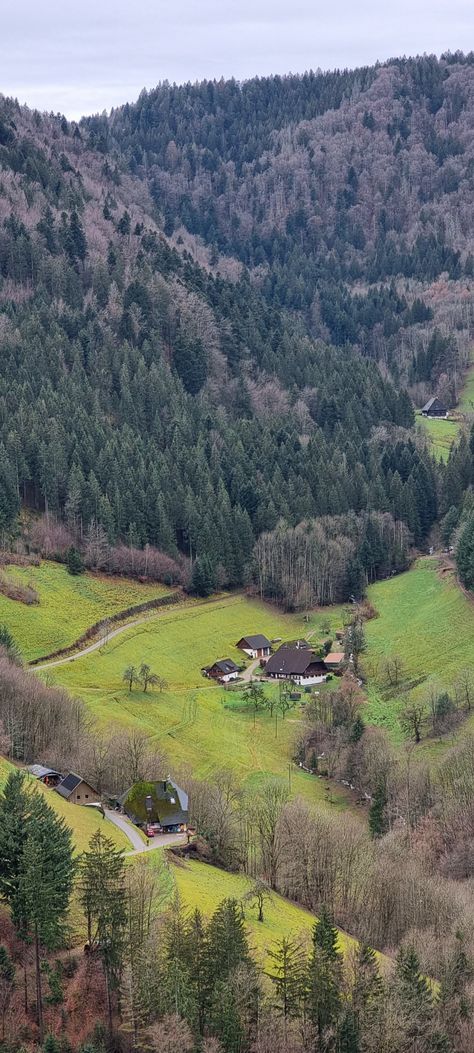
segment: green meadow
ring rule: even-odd
[[[366,624],[367,651],[364,657],[364,664],[368,679],[369,700],[364,711],[366,721],[387,728],[395,741],[401,742],[403,737],[399,722],[399,712],[408,697],[422,698],[431,683],[447,690],[452,689],[460,670],[474,665],[474,604],[460,589],[451,570],[443,570],[437,558],[422,558],[406,573],[375,584],[369,590],[369,599],[378,611],[378,616]],[[383,659],[394,655],[401,656],[404,668],[401,686],[389,692],[384,684]],[[441,752],[452,744],[452,736],[441,740],[428,739],[419,747],[433,753]],[[458,736],[474,729],[474,718],[470,718],[458,730]]]
[[[198,909],[208,918],[225,898],[242,900],[252,887],[252,881],[243,875],[229,873],[197,861],[170,863],[171,874],[183,905],[189,910]],[[273,944],[284,937],[297,939],[309,943],[316,919],[310,912],[272,892],[270,901],[264,903],[264,922],[258,922],[256,905],[244,903],[246,925],[251,947],[266,969],[271,965],[267,955]],[[356,946],[356,941],[340,932],[339,948],[346,953],[351,948]]]
[[[232,770],[241,783],[252,784],[268,774],[291,779],[291,790],[311,799],[325,799],[324,782],[293,768],[289,774],[289,759],[295,737],[302,725],[301,710],[297,707],[276,724],[267,714],[254,716],[234,692],[215,685],[201,675],[201,668],[219,658],[231,657],[240,663],[245,656],[234,645],[244,634],[262,632],[270,638],[294,639],[305,635],[316,641],[323,638],[329,619],[333,630],[342,624],[343,610],[339,608],[314,613],[310,616],[284,614],[264,603],[238,594],[199,604],[186,604],[154,614],[141,626],[126,631],[103,648],[74,662],[43,671],[42,675],[84,699],[95,719],[105,729],[141,727],[169,758],[174,770],[185,768],[202,778],[221,768]],[[125,668],[131,664],[139,668],[142,661],[169,684],[165,691],[135,688],[130,693],[122,678]],[[332,794],[335,807],[341,806],[343,796],[335,789]]]
[[[426,418],[417,413],[417,421],[420,427],[429,437],[433,453],[437,460],[442,461],[447,461],[452,446],[459,435],[460,431],[460,424],[459,420],[447,419]]]
[[[31,584],[39,595],[39,604],[30,606],[0,594],[0,624],[6,623],[20,648],[25,661],[29,661],[70,645],[93,624],[131,606],[140,604],[171,591],[158,584],[141,584],[131,580],[87,573],[72,577],[64,566],[45,560],[40,566],[2,568],[2,575],[12,581],[17,581],[24,585]]]

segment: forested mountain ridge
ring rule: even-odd
[[[467,364],[472,324],[474,153],[472,130],[474,106],[474,56],[455,55],[391,61],[372,69],[256,79],[240,85],[233,81],[157,88],[143,93],[136,104],[113,111],[109,120],[93,117],[86,123],[93,143],[101,150],[126,152],[130,169],[147,182],[168,233],[198,235],[209,248],[211,260],[228,253],[248,266],[267,300],[302,312],[312,335],[342,346],[349,342],[384,364],[398,380],[410,384],[421,399],[440,375],[451,402],[457,396],[458,374]]]
[[[332,200],[320,194],[321,238],[316,240],[308,202],[313,199],[310,138],[301,145],[301,122],[319,127],[321,157],[328,157],[342,137],[336,125],[371,100],[371,114],[380,96],[389,111],[399,112],[384,84],[394,82],[403,63],[345,74],[187,87],[142,95],[137,105],[77,125],[57,116],[34,114],[6,99],[0,105],[0,524],[5,537],[14,530],[21,501],[61,519],[78,544],[97,534],[134,545],[153,544],[176,558],[196,557],[208,585],[240,585],[249,579],[255,540],[284,520],[290,529],[321,516],[320,529],[307,532],[335,570],[328,597],[338,599],[368,579],[405,565],[408,538],[422,543],[437,513],[437,479],[429,453],[412,432],[413,410],[400,378],[407,380],[405,347],[412,348],[412,371],[422,359],[432,385],[449,363],[456,362],[446,381],[449,387],[466,351],[471,299],[468,252],[448,243],[432,269],[441,279],[382,274],[368,287],[370,245],[357,249],[346,232],[330,233]],[[336,214],[351,223],[360,193],[351,174],[355,194],[340,198]],[[441,327],[448,308],[461,326],[450,341]],[[181,212],[186,201],[194,203],[202,228]],[[460,79],[474,76],[468,59],[454,66]],[[322,317],[329,304],[342,320],[339,328]],[[253,213],[239,218],[239,204],[246,196]],[[204,230],[209,208],[216,209],[215,228]],[[197,232],[199,263],[188,251]],[[311,163],[296,180],[303,152]],[[233,175],[228,187],[222,177],[230,165]],[[298,134],[291,123],[292,107],[298,117]],[[357,573],[348,572],[357,548]],[[289,206],[298,199],[299,221]],[[350,321],[358,332],[343,333]],[[265,163],[255,154],[264,145]],[[295,282],[305,293],[294,298]]]

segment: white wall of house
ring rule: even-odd
[[[222,682],[226,683],[233,680],[238,679],[239,675],[239,671],[236,671],[231,673],[223,675],[219,678]]]
[[[297,685],[304,686],[310,686],[321,683],[326,681],[327,677],[327,674],[321,674],[321,675],[305,677],[306,676],[295,676],[292,678]]]

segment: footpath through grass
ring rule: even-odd
[[[204,604],[193,603],[152,615],[144,625],[123,633],[104,648],[74,662],[43,673],[85,700],[98,723],[105,729],[142,727],[167,754],[174,769],[185,767],[198,777],[208,777],[218,769],[231,769],[242,783],[252,783],[269,774],[289,778],[288,766],[295,737],[302,726],[301,708],[294,709],[278,725],[265,713],[255,719],[250,710],[235,709],[235,695],[203,678],[201,668],[219,658],[230,657],[241,663],[245,656],[234,645],[244,634],[262,632],[270,638],[292,639],[309,635],[315,643],[324,636],[323,627],[330,620],[334,629],[342,623],[343,611],[339,608],[317,612],[308,619],[301,615],[284,614],[268,605],[239,594],[220,598]],[[122,678],[127,665],[139,667],[142,661],[169,684],[165,691],[135,689],[130,693]],[[310,799],[325,799],[324,782],[293,768],[291,775],[291,789]],[[342,804],[343,796],[334,790],[335,807]]]
[[[2,573],[10,580],[32,585],[39,595],[40,604],[29,606],[0,594],[0,624],[6,623],[19,646],[25,661],[29,661],[70,645],[92,625],[127,608],[166,594],[171,590],[159,584],[143,584],[128,579],[88,573],[71,577],[65,566],[45,560],[39,567],[21,567],[12,566],[2,569]]]
[[[363,660],[368,676],[369,700],[365,710],[365,721],[387,728],[395,742],[403,742],[403,736],[399,722],[399,712],[408,697],[420,698],[426,695],[430,682],[451,691],[461,669],[474,667],[474,606],[459,587],[451,570],[442,568],[437,558],[422,558],[406,573],[372,585],[368,596],[380,615],[366,624],[367,652]],[[383,663],[386,657],[400,655],[404,668],[403,682],[399,688],[387,689],[384,679]],[[435,753],[452,745],[452,736],[440,740],[426,739],[422,749]],[[474,729],[474,718],[469,718],[457,731],[458,736]]]

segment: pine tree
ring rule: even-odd
[[[59,945],[63,936],[74,874],[71,835],[63,820],[58,818],[39,793],[28,790],[22,773],[16,772],[9,776],[0,803],[0,893],[10,906],[12,919],[22,939],[32,939],[35,949],[37,1009],[40,1040],[43,1041],[43,1004],[41,974],[41,947],[52,949]]]
[[[215,571],[210,559],[207,555],[202,555],[197,558],[194,563],[192,575],[192,591],[197,595],[203,597],[209,596],[215,589],[217,584]]]
[[[388,802],[386,787],[384,781],[380,781],[375,789],[372,799],[369,811],[368,823],[371,836],[375,839],[382,837],[388,831],[388,820],[386,811]]]
[[[267,954],[271,964],[268,975],[273,986],[272,1007],[276,1013],[286,1019],[299,1016],[304,999],[306,986],[306,963],[301,946],[295,939],[284,937],[275,946],[275,950],[270,949]]]
[[[474,590],[474,514],[471,514],[462,530],[460,535],[456,553],[456,560],[458,572],[463,585],[470,590]]]
[[[308,979],[308,1011],[316,1029],[322,1050],[326,1049],[326,1038],[337,1026],[342,1006],[342,956],[338,949],[338,934],[327,910],[323,907],[313,933],[313,953],[309,964]]]
[[[5,1042],[5,1029],[6,1017],[15,987],[15,980],[16,970],[7,948],[4,944],[0,944],[0,1009],[1,1031],[2,1042]]]
[[[81,555],[77,548],[70,546],[66,556],[66,563],[68,572],[70,575],[77,576],[84,572],[84,563]]]
[[[127,907],[125,881],[125,864],[122,852],[116,850],[112,841],[106,837],[98,830],[91,838],[88,849],[81,858],[79,868],[79,896],[87,921],[89,946],[97,948],[102,961],[106,987],[109,1024],[109,1032],[113,1030],[113,995],[119,996],[124,963],[127,916]]]

